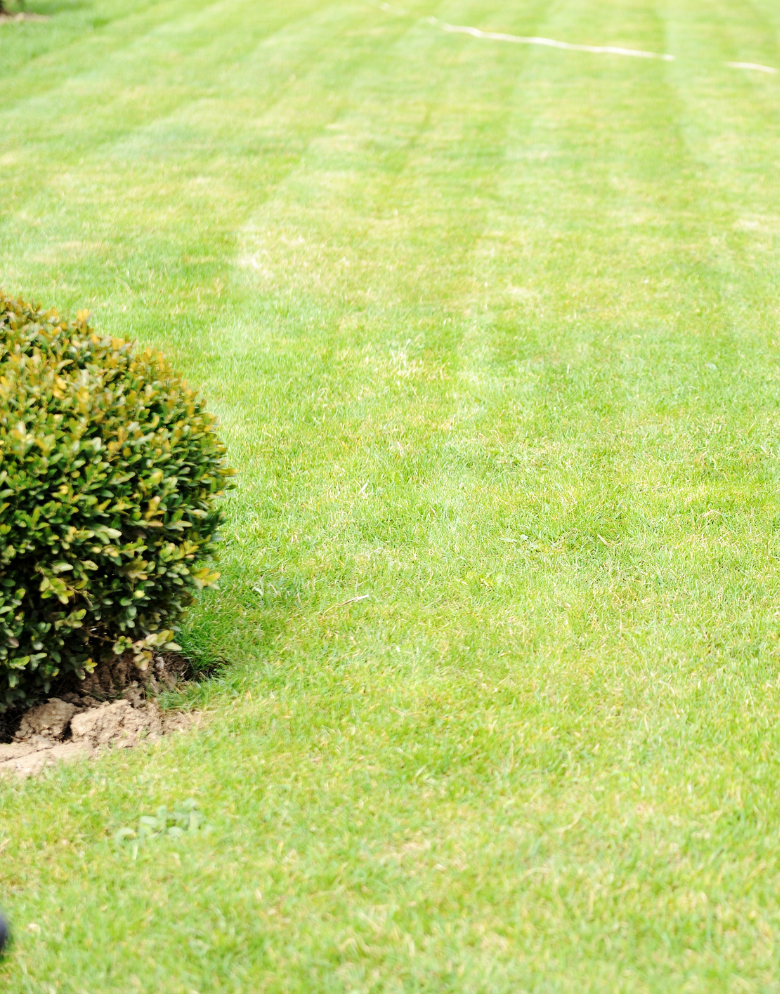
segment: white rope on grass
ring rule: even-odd
[[[675,61],[675,56],[671,55],[631,49],[614,46],[598,46],[575,44],[542,37],[528,36],[517,36],[505,33],[485,31],[475,27],[449,24],[445,22],[439,22],[437,18],[431,17],[428,22],[439,25],[445,32],[466,34],[476,38],[521,44],[542,46],[565,50],[586,52],[593,54],[609,54],[637,58],[656,59],[669,62]],[[730,68],[774,74],[778,73],[778,69],[765,65],[747,62],[725,62],[724,65]]]
[[[580,51],[595,54],[612,54],[637,58],[658,59],[665,61],[674,61],[675,57],[671,55],[624,48],[612,46],[593,46],[568,43],[541,37],[526,37],[494,32],[483,31],[474,27],[453,25],[431,18],[431,23],[440,23],[443,30],[452,33],[463,33],[478,38],[530,45],[536,45],[574,51]]]
[[[500,41],[518,44],[542,46],[564,50],[638,58],[655,59],[668,62],[676,61],[676,57],[670,54],[657,53],[614,46],[598,46],[570,43],[537,36],[518,36],[506,33],[486,31],[472,26],[454,25],[441,21],[432,16],[427,19],[430,24],[439,26],[444,32],[466,34],[479,39]],[[723,63],[726,67],[739,70],[755,71],[770,74],[777,74],[780,70],[770,66],[750,62],[728,61]],[[407,11],[392,6],[386,2],[375,3],[370,0],[364,0],[369,6],[398,15],[408,15]]]
[[[724,64],[730,68],[752,70],[772,74],[776,74],[779,70],[768,66],[746,62],[727,62]]]

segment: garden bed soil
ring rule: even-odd
[[[48,16],[31,13],[21,12],[6,12],[0,11],[0,23],[28,21],[45,21],[49,19]]]
[[[0,716],[0,773],[24,777],[35,774],[55,763],[96,755],[106,748],[130,748],[144,741],[155,741],[165,734],[186,729],[194,723],[195,717],[188,713],[162,711],[152,697],[164,689],[173,689],[184,680],[188,668],[187,661],[173,653],[157,657],[147,671],[138,670],[130,657],[122,657],[100,666],[83,680],[71,679],[59,686],[48,700],[24,711],[8,712]]]

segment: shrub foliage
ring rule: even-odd
[[[216,501],[233,472],[226,467],[224,447],[215,433],[215,421],[196,394],[159,353],[136,352],[128,342],[96,334],[81,311],[73,322],[0,294],[0,708],[28,702],[47,692],[56,676],[90,671],[104,653],[132,651],[143,668],[157,649],[171,646],[172,629],[197,590],[213,584],[219,575],[202,562],[214,551],[221,511]]]

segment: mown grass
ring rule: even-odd
[[[165,348],[203,389],[222,421],[240,486],[230,498],[221,591],[204,599],[183,635],[194,658],[226,665],[188,698],[208,715],[203,729],[159,745],[0,787],[0,899],[15,926],[16,944],[0,968],[0,984],[14,994],[277,992],[767,992],[780,990],[780,726],[778,533],[780,177],[777,166],[779,77],[726,68],[726,60],[780,64],[780,13],[770,0],[674,2],[404,0],[402,13],[351,0],[260,4],[253,0],[35,0],[49,21],[0,24],[0,280],[5,289],[70,309],[89,306],[99,327]],[[443,33],[428,17],[497,31],[673,52],[672,64],[502,44]],[[114,832],[193,796],[214,830],[188,840],[151,840],[133,860]]]

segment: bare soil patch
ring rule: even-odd
[[[49,20],[49,16],[32,13],[22,12],[13,13],[0,11],[0,24],[5,23],[27,21],[45,21]]]
[[[0,773],[24,777],[38,773],[49,765],[82,757],[93,757],[106,748],[131,748],[143,741],[155,741],[165,734],[186,729],[196,722],[196,717],[188,713],[162,711],[152,697],[163,689],[173,689],[184,681],[188,668],[186,660],[174,654],[155,657],[154,664],[145,671],[138,670],[129,655],[104,663],[82,681],[72,680],[56,689],[56,694],[45,702],[23,711],[9,712],[0,716]]]

